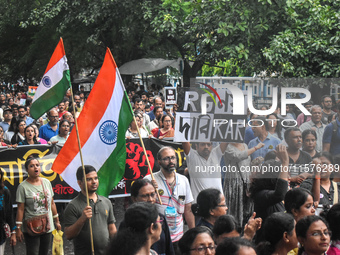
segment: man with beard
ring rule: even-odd
[[[135,111],[137,110],[141,112],[143,116],[143,126],[145,126],[145,127],[150,123],[150,119],[149,115],[144,112],[144,109],[145,105],[143,104],[143,100],[139,98],[136,98],[134,103],[134,107]]]
[[[39,137],[44,139],[47,141],[49,141],[51,137],[58,135],[59,127],[58,121],[59,117],[58,112],[54,109],[53,109],[49,111],[47,115],[49,120],[50,121],[46,124],[40,127],[39,132]]]
[[[226,143],[221,143],[218,147],[212,148],[212,142],[204,142],[194,143],[192,149],[189,142],[183,142],[182,144],[186,158],[191,184],[191,188],[195,202],[199,193],[203,190],[210,188],[215,188],[219,190],[223,193],[221,177],[220,164],[223,155],[225,151],[228,144]]]
[[[177,244],[183,235],[183,215],[188,225],[189,229],[194,228],[195,224],[194,216],[191,210],[191,204],[193,199],[189,184],[188,179],[184,176],[175,172],[177,165],[177,160],[175,150],[171,147],[165,146],[160,149],[157,155],[158,164],[160,165],[161,170],[154,174],[154,177],[157,184],[155,188],[157,188],[162,202],[161,206],[157,200],[158,211],[165,216],[169,226],[171,237],[175,250],[177,249]],[[149,175],[145,177],[145,179],[151,180],[151,176]]]
[[[27,112],[27,108],[25,106],[21,105],[18,108],[18,112],[19,118],[20,120],[24,120],[26,122],[26,126],[27,126],[33,123],[34,119],[28,116],[26,116]]]
[[[333,105],[333,102],[331,96],[327,95],[324,95],[321,99],[321,104],[323,108],[322,109],[322,116],[321,121],[325,124],[327,125],[328,124],[333,120],[334,115],[336,115],[336,113],[335,112],[331,110]]]
[[[58,106],[58,110],[59,120],[61,120],[63,115],[67,112],[66,109],[65,102],[63,101],[61,102],[60,102]]]
[[[159,121],[163,115],[163,108],[159,106],[155,106],[157,107],[154,107],[153,111],[155,116],[155,119],[149,123],[148,128],[151,131],[156,128],[162,128],[159,125]]]
[[[290,180],[291,184],[291,187],[293,187],[298,184],[300,184],[304,180],[309,177],[313,175],[313,174],[308,173],[309,169],[310,168],[304,167],[312,161],[311,157],[308,153],[301,150],[302,144],[302,135],[300,129],[296,127],[292,127],[294,128],[289,128],[285,131],[284,136],[286,142],[288,146],[287,150],[289,158],[289,170],[291,178]]]
[[[81,190],[76,198],[71,201],[66,208],[64,213],[65,225],[65,234],[67,239],[69,240],[73,239],[74,247],[74,255],[86,255],[91,254],[91,246],[89,224],[90,219],[92,222],[92,229],[95,255],[101,255],[105,254],[106,248],[110,240],[115,235],[116,231],[115,221],[112,204],[109,199],[98,195],[96,192],[98,188],[99,182],[96,170],[93,166],[85,165],[85,179],[83,175],[83,167],[78,167],[76,175],[78,184]],[[87,184],[90,206],[87,205],[85,186]]]
[[[75,95],[74,98],[74,100],[76,108],[75,107],[77,113],[78,112],[80,113],[82,109],[81,103],[81,99],[79,95]]]

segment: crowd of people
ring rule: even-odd
[[[76,174],[81,193],[67,205],[64,214],[64,229],[66,237],[74,242],[74,251],[76,255],[91,253],[91,241],[89,219],[91,219],[95,254],[256,254],[303,255],[340,254],[340,127],[340,104],[336,104],[330,95],[321,97],[321,106],[308,101],[304,106],[312,113],[309,117],[288,106],[286,115],[282,116],[279,108],[268,116],[257,116],[250,113],[243,143],[182,142],[185,158],[184,171],[179,171],[178,156],[171,146],[161,147],[156,158],[160,171],[133,182],[131,186],[131,204],[126,211],[123,222],[116,228],[112,204],[107,198],[97,195],[99,181],[96,170],[91,165],[85,166],[85,177],[80,166]],[[18,241],[26,240],[27,254],[46,254],[50,246],[52,230],[61,228],[50,182],[40,176],[40,165],[37,158],[29,158],[24,165],[29,177],[19,185],[16,196],[18,207],[15,223],[11,203],[0,203],[0,211],[3,223],[8,223],[11,233],[11,246]],[[13,147],[36,144],[64,144],[86,99],[84,91],[79,91],[74,97],[74,106],[68,91],[63,101],[36,121],[29,116],[30,98],[20,91],[16,94],[6,93],[0,95],[0,119],[0,138],[1,146]],[[175,121],[177,105],[167,109],[161,92],[155,88],[147,92],[140,86],[126,88],[133,109],[135,118],[126,132],[126,139],[139,137],[171,140],[175,134]],[[27,221],[43,214],[47,215],[49,226],[43,234],[31,235]],[[1,172],[0,201],[11,201],[11,195],[3,184],[3,172]],[[281,120],[297,124],[292,127],[281,126]],[[85,194],[87,186],[91,206],[87,206]],[[6,238],[3,230],[1,236],[3,250]]]

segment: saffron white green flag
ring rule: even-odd
[[[100,179],[99,183],[98,194],[108,196],[112,190],[123,177],[125,171],[126,149],[125,133],[133,118],[131,105],[130,104],[117,67],[109,49],[107,50],[104,61],[95,83],[89,96],[77,120],[81,147],[83,159],[85,165],[91,165],[96,169]],[[78,191],[80,190],[76,177],[76,171],[81,165],[81,161],[76,132],[76,128],[73,128],[69,137],[53,163],[52,170],[57,173],[73,188]]]
[[[63,43],[62,38],[60,40],[49,62],[45,72],[41,81],[36,91],[32,104],[30,111],[31,115],[34,119],[37,119],[53,107],[60,103],[63,99],[67,90],[71,87],[69,67],[68,66]]]

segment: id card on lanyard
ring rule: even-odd
[[[177,175],[176,177],[176,182],[172,192],[171,192],[167,183],[162,179],[163,182],[166,188],[169,198],[168,206],[166,207],[164,211],[164,215],[166,219],[170,230],[174,231],[175,229],[176,231],[177,223],[177,217],[179,216],[176,209],[173,200],[172,202],[172,197],[174,192],[177,185]],[[172,204],[172,206],[169,205]],[[171,204],[170,202],[171,200]],[[174,198],[175,200],[175,197]]]

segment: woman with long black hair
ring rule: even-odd
[[[331,232],[330,232],[328,224],[324,218],[317,216],[308,216],[297,222],[296,227],[296,233],[300,246],[298,255],[306,254],[304,255],[325,255],[329,247],[330,241]]]
[[[161,224],[162,220],[159,215],[156,205],[150,203],[144,202],[139,202],[131,205],[127,210],[124,217],[125,227],[127,227],[122,230],[120,230],[109,245],[106,255],[117,254],[127,254],[131,255],[140,254],[153,255],[158,254],[151,249],[152,244],[159,240],[162,229]]]
[[[263,228],[264,228],[264,237],[265,241],[260,243],[257,247],[257,255],[271,255],[273,254],[278,255],[287,255],[288,252],[298,247],[298,243],[295,231],[295,221],[293,215],[282,212],[278,212],[271,215],[267,218]]]

